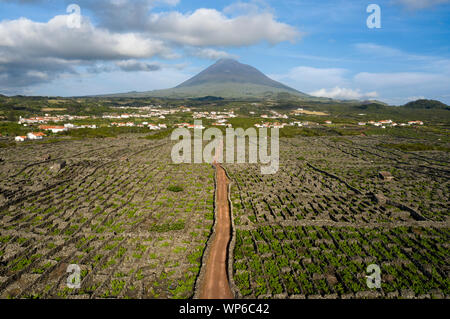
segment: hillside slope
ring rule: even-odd
[[[225,98],[278,98],[280,95],[285,97],[290,96],[300,98],[312,98],[310,96],[271,79],[254,67],[240,63],[232,59],[222,59],[190,79],[171,89],[150,91],[146,92],[132,92],[124,94],[113,95],[113,96],[132,97],[158,97],[181,98],[195,98],[207,96],[215,96]]]
[[[408,108],[415,109],[450,109],[450,107],[447,105],[439,101],[435,100],[420,99],[420,100],[413,101],[406,104],[402,107]]]

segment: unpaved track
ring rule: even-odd
[[[199,299],[232,299],[233,295],[230,288],[227,273],[227,257],[228,247],[231,237],[231,220],[228,199],[228,189],[229,181],[224,170],[220,164],[214,164],[216,168],[216,177],[217,181],[216,186],[216,223],[214,235],[205,267],[205,275],[200,290]]]

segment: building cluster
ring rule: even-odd
[[[46,136],[47,135],[41,132],[31,132],[33,133],[28,133],[27,136],[19,136],[15,137],[15,141],[18,142],[23,142],[26,140],[39,140],[44,139],[42,138]]]
[[[92,129],[96,129],[98,125],[93,124],[89,125],[75,125],[71,123],[65,123],[67,124],[57,126],[53,125],[40,125],[39,128],[40,130],[49,131],[50,131],[55,134],[75,129],[85,129],[87,128]]]
[[[284,114],[281,114],[275,111],[271,111],[271,115],[264,114],[260,116],[262,117],[260,118],[271,119],[288,119],[288,116]]]
[[[138,106],[134,107],[130,106],[119,106],[111,107],[111,109],[124,110],[137,110],[142,112],[146,112],[163,111],[163,106],[159,105],[148,105],[144,106]],[[170,110],[170,112],[179,112],[177,111],[191,112],[191,109],[187,106],[183,105],[176,109]]]
[[[155,130],[166,129],[168,125],[164,124],[153,124],[146,122],[144,122],[137,124],[133,122],[114,122],[110,124],[109,127],[138,127],[143,128],[147,127],[151,130]]]
[[[79,120],[83,120],[91,118],[89,116],[85,116],[65,115],[51,116],[47,114],[44,114],[46,115],[42,117],[38,117],[24,118],[20,117],[19,120],[18,124],[21,125],[27,126],[31,124],[39,124],[54,123],[70,121]]]
[[[190,108],[186,106],[180,106],[179,109],[183,112],[190,112],[192,111],[191,108]]]
[[[69,123],[62,125],[50,125],[47,123],[52,123],[52,124],[77,120],[95,119],[99,117],[95,116],[86,116],[62,115],[50,116],[49,114],[45,114],[45,116],[39,116],[27,118],[20,118],[18,123],[26,127],[31,126],[39,125],[38,130],[50,132],[55,134],[74,129],[79,129],[86,128],[95,129],[99,127],[95,124],[87,125],[76,125]],[[154,118],[165,119],[167,115],[174,114],[181,111],[189,111],[191,110],[185,107],[179,109],[169,110],[161,109],[161,106],[152,106],[138,107],[113,107],[116,109],[135,109],[141,111],[141,113],[125,114],[105,114],[100,118],[107,119],[115,119],[126,120],[136,118]],[[124,122],[120,121],[109,124],[109,127],[147,127],[151,130],[167,129],[167,124],[152,124],[145,122],[137,124],[133,122],[129,121]],[[30,133],[26,136],[18,136],[14,139],[18,142],[22,142],[26,140],[36,140],[41,139],[47,134],[41,133]]]
[[[213,112],[193,112],[193,118],[196,119],[204,119],[202,118],[213,120],[224,120],[237,117],[233,111],[216,112],[212,111]]]
[[[67,131],[68,129],[68,127],[64,126],[56,126],[40,125],[39,128],[40,130],[49,131],[50,131],[55,134]]]
[[[177,110],[159,110],[151,109],[149,113],[141,114],[143,113],[122,114],[106,114],[101,117],[104,119],[122,119],[141,118],[156,118],[165,119],[167,115],[171,115],[176,113],[179,111]]]
[[[273,123],[269,123],[255,124],[254,126],[258,128],[277,128],[281,129],[288,126],[305,127],[316,126],[319,124],[312,122],[305,121],[307,122],[293,121],[295,122],[285,123],[281,123],[277,122]]]
[[[401,126],[401,127],[417,125],[423,125],[425,124],[421,121],[410,121],[407,123],[397,123],[391,120],[380,120],[382,121],[377,121],[359,122],[358,124],[359,126],[363,126],[370,125],[383,128],[390,127],[394,127]]]
[[[112,107],[112,109],[127,110],[135,110],[139,111],[138,113],[126,114],[106,114],[101,118],[108,119],[118,119],[141,118],[153,118],[157,117],[163,119],[167,116],[175,114],[179,112],[191,112],[191,109],[185,106],[181,106],[176,109],[162,109],[161,105],[154,106],[153,104],[148,106],[140,107]]]
[[[120,106],[110,107],[113,109],[117,109],[122,110],[126,109],[139,110],[146,111],[150,111],[157,108],[161,109],[163,107],[160,105],[147,105],[145,106],[138,106],[134,107],[128,106]]]
[[[204,119],[215,120],[215,122],[211,124],[214,126],[220,126],[227,127],[231,128],[233,126],[229,123],[227,123],[229,118],[235,118],[237,117],[234,112],[235,111],[231,111],[217,112],[214,111],[210,112],[195,112],[193,113],[193,117],[195,120],[200,119]],[[189,127],[184,124],[188,124],[186,123],[181,123],[182,127]]]
[[[232,124],[229,123],[228,124],[226,119],[221,119],[211,125],[216,126],[221,126],[225,127],[232,128]]]
[[[254,126],[257,128],[277,128],[279,129],[283,128],[289,124],[285,123],[280,123],[276,122],[274,123],[269,123],[255,124]]]
[[[202,130],[206,128],[205,126],[198,124],[181,123],[179,124],[174,125],[180,128],[197,129],[202,129]]]
[[[44,131],[50,132],[54,134],[56,134],[68,131],[68,130],[86,128],[94,129],[98,127],[95,125],[79,125],[79,126],[69,123],[62,125],[39,125],[38,128],[39,130]],[[17,136],[15,137],[15,141],[20,142],[22,142],[26,140],[39,140],[44,139],[42,138],[48,135],[42,132],[31,132],[33,133],[28,133],[27,136]]]
[[[183,109],[166,110],[164,109],[157,109],[153,106],[149,106],[145,107],[138,107],[134,108],[128,107],[113,107],[116,109],[136,109],[141,111],[141,113],[125,114],[105,114],[100,118],[107,119],[119,119],[142,118],[152,118],[157,117],[163,119],[165,119],[167,115],[171,115],[181,111],[190,111],[190,109],[183,108]],[[26,126],[30,124],[42,124],[64,122],[78,120],[94,119],[98,117],[94,116],[86,116],[66,115],[62,115],[50,116],[49,114],[45,114],[45,116],[42,116],[27,118],[20,117],[18,124]],[[145,114],[142,114],[142,110],[146,112]]]

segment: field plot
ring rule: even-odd
[[[0,202],[0,298],[185,298],[193,295],[194,285],[199,272],[201,258],[213,224],[214,170],[210,165],[172,165],[170,158],[171,145],[163,140],[150,141],[131,136],[115,139],[72,141],[43,145],[29,145],[1,151],[0,157],[4,160],[1,167]],[[71,263],[81,267],[81,289],[67,288],[67,267]]]
[[[224,165],[233,181],[231,192],[235,231],[235,242],[232,259],[233,278],[237,296],[255,298],[423,298],[446,297],[450,296],[449,265],[450,252],[449,195],[449,156],[445,151],[405,152],[382,146],[387,143],[405,143],[401,140],[373,137],[313,137],[282,139],[280,145],[280,171],[274,175],[261,175],[259,165]],[[381,289],[369,289],[366,283],[366,267],[376,263],[381,269]]]

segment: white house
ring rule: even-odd
[[[73,124],[69,123],[65,124],[64,123],[64,127],[68,129],[74,129],[77,127]]]
[[[196,124],[194,125],[188,125],[188,128],[193,129],[200,129],[202,130],[206,128],[202,125],[198,125]]]
[[[28,139],[31,140],[41,140],[43,138],[44,134],[40,133],[28,133],[27,136]]]
[[[27,137],[25,136],[17,136],[16,138],[15,136],[15,141],[18,142],[23,142],[25,141]]]
[[[38,127],[40,128],[38,129],[50,131],[55,134],[58,133],[62,132],[67,131],[67,128],[63,126],[50,126],[42,125]]]
[[[150,130],[160,130],[161,128],[159,126],[151,124],[148,125],[148,126]]]

